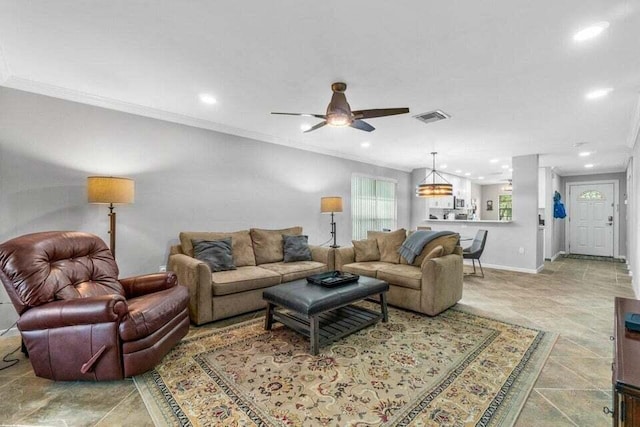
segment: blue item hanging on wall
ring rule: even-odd
[[[556,218],[562,219],[566,217],[566,213],[564,205],[561,200],[561,196],[559,192],[555,191],[553,198],[554,202],[554,209],[553,214],[555,219]]]

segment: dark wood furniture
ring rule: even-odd
[[[615,328],[614,332],[615,350],[612,376],[614,399],[613,426],[640,426],[640,333],[627,330],[625,326],[625,312],[640,313],[640,301],[638,300],[617,297],[615,301]],[[609,411],[605,407],[605,412]]]
[[[318,354],[319,347],[340,339],[350,334],[373,324],[380,320],[387,323],[388,319],[386,293],[389,288],[388,283],[374,278],[362,277],[356,282],[342,285],[333,288],[329,288],[309,283],[304,279],[282,284],[269,288],[263,292],[263,297],[267,304],[267,309],[265,323],[265,329],[270,330],[274,322],[279,322],[310,338],[310,353],[314,355]],[[352,305],[352,303],[369,298],[379,294],[379,300],[381,311],[377,312],[361,307]],[[279,307],[285,310],[275,310]]]

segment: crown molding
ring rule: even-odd
[[[411,173],[411,169],[393,164],[374,160],[313,146],[301,146],[299,142],[225,125],[194,117],[118,100],[36,81],[15,76],[9,76],[4,82],[0,81],[0,85],[15,89],[61,99],[160,120],[242,137],[262,142],[270,143],[339,158],[392,169]]]
[[[640,135],[640,93],[637,99],[632,118],[632,124],[629,135],[627,139],[627,145],[629,148],[633,148],[637,142]]]

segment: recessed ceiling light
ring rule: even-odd
[[[470,172],[467,172],[463,175],[468,176],[472,175],[471,174]]]
[[[579,156],[584,157],[586,157],[592,154],[590,151],[583,151],[585,152],[581,152],[580,151]]]
[[[585,96],[585,98],[591,100],[601,98],[607,95],[613,91],[613,88],[601,88],[588,92]]]
[[[206,104],[207,104],[211,105],[216,104],[217,101],[216,98],[209,94],[204,94],[204,93],[199,95],[200,101]]]
[[[501,168],[504,169],[508,169],[509,167],[509,165],[502,165]]]
[[[455,173],[459,173],[457,174],[462,173],[462,170],[458,169],[457,169],[456,168]]]
[[[500,160],[496,158],[492,159],[491,158],[490,163],[496,163]]]
[[[610,26],[609,22],[602,21],[585,28],[574,34],[573,39],[579,42],[594,38],[601,34],[605,30]]]
[[[478,180],[483,180],[484,178],[485,177],[482,176],[478,177]]]
[[[303,132],[310,130],[312,126],[308,124],[302,124],[301,123],[300,128]]]
[[[513,172],[513,168],[510,168],[509,171],[512,172]]]
[[[366,148],[370,147],[371,143],[367,141],[360,143],[361,147]]]
[[[440,164],[440,169],[445,169],[449,166],[446,164],[442,164],[441,166]]]
[[[593,168],[594,166],[594,164],[585,164],[584,167],[587,168]]]

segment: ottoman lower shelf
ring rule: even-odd
[[[342,338],[359,330],[374,324],[383,318],[383,314],[379,312],[375,312],[362,307],[350,305],[331,310],[317,315],[318,327],[318,345],[322,346]],[[312,339],[313,335],[311,331],[313,320],[302,314],[291,311],[274,311],[273,319],[306,336]]]

